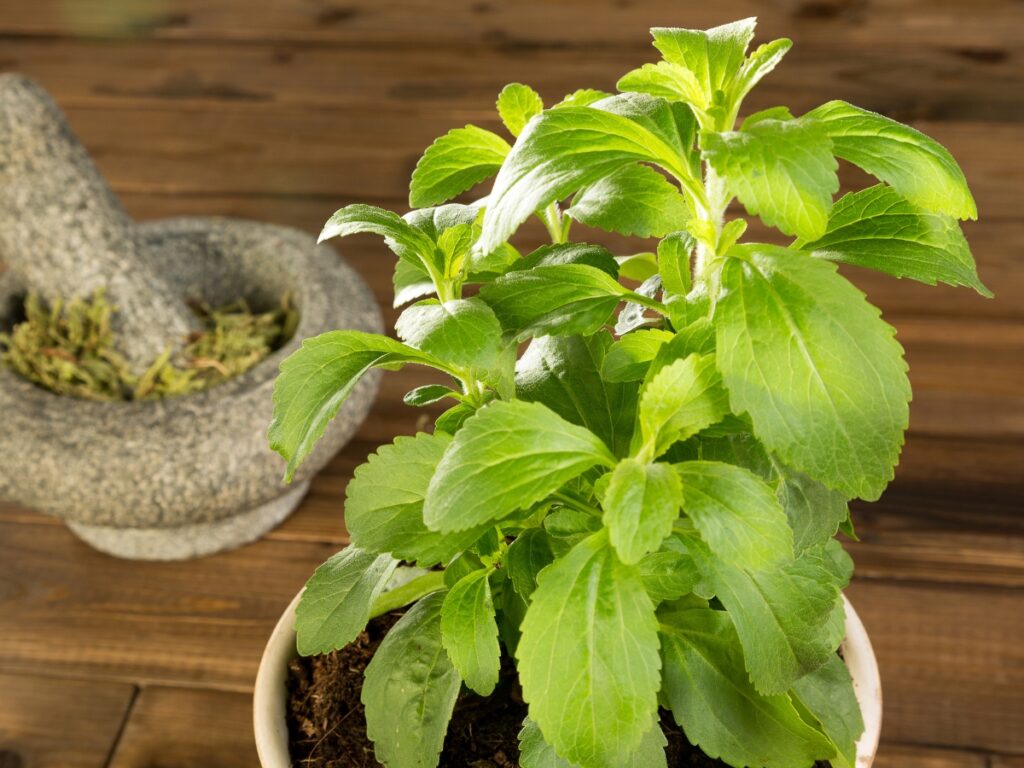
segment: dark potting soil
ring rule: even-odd
[[[367,738],[364,711],[360,698],[364,670],[387,632],[399,618],[399,614],[390,614],[371,621],[366,631],[347,647],[327,655],[299,658],[290,663],[287,683],[289,698],[287,715],[292,759],[295,768],[379,768],[371,741]],[[492,695],[485,698],[464,689],[457,701],[439,763],[440,768],[515,768],[519,765],[518,735],[527,712],[512,664],[506,659],[503,664],[500,682]],[[667,761],[670,768],[720,768],[726,764],[708,757],[689,743],[668,712],[661,712],[661,726],[668,740]]]

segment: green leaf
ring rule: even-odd
[[[692,279],[690,263],[690,256],[696,244],[692,236],[685,232],[676,232],[665,237],[659,244],[657,249],[659,272],[662,278],[663,287],[667,294],[684,296],[690,292],[692,285]]]
[[[520,745],[520,768],[578,768],[559,757],[551,746],[545,742],[538,726],[531,720],[527,718],[519,735]],[[621,768],[666,768],[665,748],[667,741],[661,728],[657,726],[646,733],[638,749],[620,764]]]
[[[273,416],[268,432],[269,446],[288,461],[284,480],[290,482],[299,466],[310,452],[362,376],[375,366],[399,366],[410,361],[444,369],[443,363],[424,353],[381,335],[346,330],[329,332],[304,340],[301,347],[282,362],[279,375],[274,383]]]
[[[463,578],[473,572],[485,568],[479,556],[473,552],[469,551],[465,551],[459,555],[446,565],[443,572],[444,586],[450,589]]]
[[[741,130],[745,130],[749,126],[751,126],[760,121],[768,119],[784,121],[794,120],[794,116],[788,107],[782,106],[776,106],[753,113],[746,117],[741,125]]]
[[[468,687],[482,696],[489,696],[498,682],[500,669],[500,652],[494,606],[488,577],[491,572],[485,568],[471,572],[456,583],[445,598],[441,614],[441,632],[443,645],[451,661]]]
[[[615,85],[619,91],[643,93],[656,97],[685,102],[699,109],[706,109],[709,103],[703,85],[691,71],[682,66],[667,62],[645,64],[621,77]]]
[[[657,274],[658,266],[655,254],[648,252],[643,252],[615,258],[619,266],[619,275],[624,278],[641,282]]]
[[[668,145],[683,162],[682,168],[697,177],[699,173],[696,163],[699,159],[693,151],[697,128],[697,124],[692,109],[686,104],[677,103],[639,93],[621,93],[594,104],[594,108],[627,118],[645,128]],[[669,167],[666,171],[673,172]]]
[[[604,523],[609,530],[610,540],[620,559],[627,564],[635,564],[648,554],[658,550],[662,542],[672,531],[672,524],[678,516],[682,501],[679,477],[669,465],[660,463],[646,464],[627,457],[614,468],[603,499]]]
[[[439,204],[456,196],[496,174],[511,148],[504,139],[490,131],[470,125],[450,131],[430,145],[416,165],[410,185],[410,206],[420,208]]]
[[[639,418],[643,443],[648,456],[660,456],[674,442],[685,439],[720,420],[728,411],[728,398],[715,366],[714,357],[693,354],[664,366],[643,389],[640,402]]]
[[[759,694],[750,683],[744,668],[743,656],[735,629],[726,613],[705,607],[659,612],[663,663],[663,693],[670,705],[676,722],[683,728],[688,739],[710,756],[736,766],[763,766],[767,768],[789,768],[809,765],[815,760],[831,758],[836,752],[828,740],[804,721],[785,693],[767,696]]]
[[[720,133],[704,132],[700,135],[703,155],[714,170],[725,179],[729,189],[744,205],[750,214],[759,216],[767,225],[775,227],[787,234],[814,240],[825,232],[833,196],[838,190],[837,164],[832,154],[829,137],[821,125],[811,119],[785,120],[763,119],[738,131]]]
[[[849,512],[846,498],[842,493],[829,489],[817,481],[793,469],[779,465],[775,462],[777,472],[781,479],[778,489],[778,498],[787,516],[794,540],[794,551],[798,555],[809,549],[823,545],[834,536],[842,523],[848,518]]]
[[[544,518],[543,527],[549,535],[549,542],[556,560],[566,554],[571,548],[591,534],[601,530],[602,525],[600,516],[568,507],[556,507]]]
[[[805,116],[820,122],[831,139],[834,153],[890,185],[905,198],[924,209],[963,219],[977,219],[977,208],[962,171],[950,153],[937,142],[919,131],[878,114],[838,100],[829,102],[811,111]]]
[[[465,227],[479,224],[478,220],[482,218],[482,205],[487,201],[484,199],[468,205],[452,203],[413,210],[401,217],[412,226],[425,234],[436,243],[447,230],[455,228],[465,230]]]
[[[512,271],[481,288],[480,296],[492,309],[506,331],[519,341],[535,336],[552,335],[588,335],[594,333],[607,323],[619,303],[628,291],[613,278],[600,269],[582,264],[556,264]]]
[[[442,646],[441,629],[441,612],[446,593],[438,592],[423,598],[392,627],[367,667],[361,697],[364,704],[368,736],[374,743],[377,760],[391,768],[434,768],[437,764],[453,709],[461,687],[460,677]]]
[[[648,237],[659,237],[684,227],[689,217],[687,202],[678,189],[661,174],[649,166],[634,164],[627,165],[581,190],[566,213],[574,219],[586,225],[629,236]]]
[[[537,267],[573,264],[591,266],[604,272],[613,278],[617,278],[619,269],[617,260],[608,249],[602,246],[585,243],[559,243],[545,245],[535,250],[512,266],[509,271],[520,271],[532,269]]]
[[[409,302],[436,293],[436,288],[430,276],[420,264],[400,259],[396,262],[393,277],[394,294],[393,307],[397,308]]]
[[[382,446],[357,468],[346,489],[345,522],[354,544],[370,552],[388,552],[398,559],[416,562],[425,567],[448,562],[459,553],[471,547],[487,528],[483,526],[475,526],[465,531],[442,535],[427,528],[423,521],[423,505],[429,483],[445,451],[451,442],[451,437],[442,432],[433,434],[420,433],[414,437],[399,436],[391,445]]]
[[[705,108],[713,103],[716,92],[729,90],[730,83],[742,66],[746,50],[754,34],[757,19],[749,18],[706,30],[695,30],[676,28],[655,28],[651,30],[655,46],[669,63],[684,68],[693,74],[703,93],[704,103],[697,105]]]
[[[579,89],[567,95],[558,103],[554,105],[554,109],[572,106],[575,107],[585,107],[612,96],[613,95],[600,90],[583,88],[585,89]]]
[[[503,346],[501,325],[489,306],[477,297],[440,303],[436,300],[427,300],[411,306],[405,310],[396,322],[395,329],[399,337],[414,347],[459,367],[489,370],[495,366]]]
[[[626,455],[634,430],[638,388],[635,383],[613,383],[604,379],[602,373],[608,351],[614,347],[610,333],[601,331],[591,336],[549,336],[534,339],[516,365],[516,395],[521,399],[546,405],[567,421],[587,428],[601,439],[617,455]]]
[[[645,380],[645,384],[650,383],[653,379],[663,368],[672,363],[683,360],[693,354],[702,355],[713,355],[715,348],[715,337],[714,328],[707,317],[702,317],[678,329],[668,341],[659,348],[648,370]]]
[[[712,551],[721,559],[734,565],[756,569],[793,559],[793,535],[784,512],[771,488],[750,471],[736,465],[715,461],[690,461],[674,465],[682,482],[682,507]]]
[[[466,420],[476,413],[476,408],[472,405],[464,402],[456,405],[439,415],[435,420],[435,431],[438,431],[453,435],[460,430]]]
[[[641,560],[637,566],[649,597],[656,603],[678,599],[692,592],[700,580],[701,575],[692,556],[687,552],[669,548],[648,555]],[[669,539],[665,545],[670,545],[675,539]]]
[[[440,282],[447,275],[457,274],[453,261],[464,261],[476,232],[475,227],[478,217],[483,217],[479,201],[471,205],[450,204],[411,211],[401,218],[408,226],[422,234],[403,238],[401,242],[385,234],[385,243],[400,258],[395,266],[393,281],[395,292],[393,306],[397,307],[424,296],[436,293],[435,278]],[[422,235],[434,243],[428,254]],[[508,250],[502,247],[497,253]]]
[[[296,609],[297,648],[300,654],[306,656],[325,653],[342,648],[354,640],[365,627],[369,619],[372,604],[386,586],[398,563],[386,554],[380,555],[349,546],[329,559],[317,569],[306,585]]]
[[[850,497],[877,498],[892,476],[907,425],[910,388],[900,345],[895,341],[892,330],[856,288],[837,273],[834,264],[781,248],[759,244],[733,247],[722,273],[723,296],[716,307],[717,358],[735,413],[749,413],[756,436],[786,463]]]
[[[831,761],[833,768],[856,768],[856,743],[864,729],[863,717],[854,690],[850,672],[839,656],[833,655],[822,667],[796,681],[790,695],[820,722],[826,734],[837,748],[839,755]]]
[[[443,385],[435,384],[418,386],[407,392],[403,397],[403,402],[407,405],[418,407],[422,407],[434,404],[448,397],[459,399],[460,394],[454,390]]]
[[[492,403],[482,408],[464,424],[445,453],[429,485],[424,510],[424,518],[427,526],[444,533],[463,530],[503,518],[518,509],[531,506],[596,464],[614,466],[615,459],[601,440],[588,430],[565,421],[550,409],[538,403],[509,401]]]
[[[503,563],[515,589],[523,598],[529,599],[536,587],[538,573],[554,560],[548,533],[543,528],[530,528],[519,535],[507,549]]]
[[[627,756],[636,750],[654,723],[657,710],[657,692],[660,685],[657,628],[653,607],[637,569],[620,562],[610,547],[606,533],[599,533],[581,541],[564,557],[544,570],[522,625],[522,636],[516,653],[524,697],[530,704],[530,717],[537,722],[547,741],[564,759],[594,768],[621,768]]]
[[[506,127],[514,136],[518,136],[529,120],[542,112],[544,108],[543,101],[537,92],[528,86],[518,83],[512,83],[505,86],[499,94],[496,105],[500,117]]]
[[[536,210],[562,199],[625,166],[638,162],[654,162],[678,177],[691,177],[688,167],[684,164],[677,148],[636,120],[593,107],[564,107],[545,112],[531,122],[520,136],[498,173],[485,215],[478,249],[487,252],[499,246]]]
[[[376,234],[385,237],[388,244],[397,255],[422,270],[425,264],[435,268],[440,266],[435,242],[432,238],[394,212],[364,204],[353,204],[340,209],[333,214],[325,225],[319,236],[318,242],[322,242],[333,237],[364,233]]]
[[[846,582],[832,558],[837,556],[826,547],[808,551],[796,560],[761,570],[745,569],[717,558],[704,559],[699,565],[710,579],[717,597],[729,612],[743,647],[747,669],[756,688],[764,694],[784,693],[799,678],[823,665],[835,651],[842,638],[842,625],[833,623],[837,611],[842,612],[841,591]]]
[[[481,254],[476,251],[471,251],[469,255],[470,270],[466,282],[470,284],[478,284],[487,282],[503,274],[520,262],[522,257],[518,250],[507,242],[488,254]]]
[[[627,334],[610,346],[602,364],[601,375],[608,382],[624,382],[639,381],[644,378],[652,360],[654,359],[662,345],[673,338],[672,332],[656,329],[643,329]]]
[[[804,474],[783,464],[768,453],[752,434],[745,430],[737,433],[713,438],[703,435],[693,439],[687,446],[696,450],[685,456],[681,452],[677,459],[691,458],[732,463],[751,471],[764,480],[776,487],[776,497],[784,510],[793,534],[793,551],[798,556],[808,549],[822,546],[836,534],[838,527],[849,517],[846,497]]]
[[[737,92],[733,98],[742,98],[765,76],[775,68],[792,46],[792,40],[782,38],[761,45],[750,55],[743,65],[737,79]]]
[[[559,757],[553,748],[545,741],[540,729],[535,722],[527,717],[519,734],[519,745],[520,753],[519,764],[520,768],[579,768]]]
[[[956,220],[942,213],[931,213],[911,203],[890,187],[879,185],[842,197],[832,210],[826,233],[820,238],[811,242],[799,241],[792,246],[808,251],[821,258],[874,269],[898,277],[907,277],[931,285],[941,282],[946,284],[972,287],[983,296],[991,297],[992,293],[981,283],[967,242]]]

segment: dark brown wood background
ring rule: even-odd
[[[761,16],[760,37],[790,35],[796,47],[751,99],[750,108],[786,103],[799,111],[838,97],[912,123],[946,143],[960,160],[977,197],[982,221],[966,226],[984,279],[998,294],[992,302],[968,292],[851,273],[900,331],[915,388],[911,431],[896,480],[879,504],[855,507],[862,543],[851,547],[859,570],[850,592],[875,642],[884,680],[885,718],[879,768],[1024,768],[1024,323],[1024,219],[1020,212],[1024,164],[1024,5],[1018,0],[515,0],[0,0],[0,70],[28,72],[49,88],[129,209],[141,219],[188,214],[222,214],[267,220],[315,231],[335,208],[358,199],[403,208],[407,179],[419,152],[438,134],[469,121],[494,125],[493,97],[508,80],[532,83],[549,100],[582,86],[612,89],[617,75],[654,56],[645,31],[652,25],[703,27],[754,14]],[[378,405],[359,436],[319,477],[301,511],[263,541],[231,553],[186,564],[119,562],[89,550],[52,519],[9,505],[0,505],[0,765],[24,768],[253,766],[249,697],[260,653],[273,623],[316,564],[346,541],[340,498],[350,472],[378,443],[414,429],[417,415],[399,402],[416,373],[386,378]],[[391,256],[373,239],[354,238],[340,247],[388,306]]]

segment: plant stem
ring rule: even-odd
[[[543,214],[541,218],[554,244],[558,244],[566,242],[568,235],[568,227],[563,226],[562,217],[557,202],[553,202],[544,209]]]
[[[370,619],[375,618],[407,605],[430,593],[438,591],[444,588],[444,571],[431,571],[379,596],[371,606]]]
[[[624,297],[629,301],[653,310],[663,315],[668,315],[668,309],[665,304],[656,300],[631,291]]]
[[[600,515],[600,511],[596,509],[584,501],[567,492],[554,492],[550,497],[560,502],[566,506],[591,515]]]

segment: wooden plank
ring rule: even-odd
[[[333,202],[348,198],[404,201],[409,177],[424,148],[445,131],[471,121],[497,129],[490,98],[476,109],[435,112],[406,107],[382,108],[371,112],[327,106],[315,108],[286,105],[235,102],[213,106],[199,104],[91,107],[70,106],[66,111],[72,126],[117,192],[222,195],[326,196]],[[947,146],[962,164],[985,220],[1020,218],[1014,197],[1024,174],[1019,164],[1007,161],[1007,148],[1024,142],[1024,125],[997,123],[936,123],[915,120],[915,125]],[[859,173],[843,173],[847,181],[862,179]]]
[[[993,768],[988,758],[982,753],[895,744],[883,742],[880,746],[873,768],[956,768]]]
[[[598,56],[581,56],[579,50],[544,47],[526,49],[475,47],[462,56],[453,55],[450,47],[315,46],[287,43],[228,46],[203,42],[128,40],[114,45],[102,40],[14,39],[4,42],[0,69],[24,72],[46,85],[62,105],[91,105],[241,102],[343,107],[366,110],[406,105],[441,111],[475,109],[492,104],[499,89],[509,80],[529,83],[551,102],[584,85],[613,92],[620,75],[658,56],[643,35],[631,49],[613,48]],[[1015,94],[1024,73],[1019,58],[980,55],[954,47],[861,45],[840,37],[825,41],[798,37],[785,62],[747,98],[748,111],[784,103],[798,113],[838,97],[902,120],[1013,121],[1024,118],[1024,104]]]
[[[249,768],[258,764],[252,725],[252,698],[250,693],[159,687],[146,687],[140,692],[112,759],[109,768],[189,768],[197,766],[215,766],[219,768]]]
[[[134,686],[116,683],[5,674],[0,674],[0,765],[16,768],[99,768],[105,764],[112,751],[135,693]],[[6,632],[0,629],[0,643]]]
[[[4,594],[3,630],[0,634],[0,670],[94,677],[125,682],[190,684],[249,691],[268,635],[286,606],[311,573],[336,548],[312,543],[262,541],[224,555],[181,563],[148,563],[117,560],[93,551],[60,526],[0,523],[0,581]]]
[[[652,26],[676,25],[701,28],[759,14],[763,36],[798,35],[827,40],[841,38],[878,45],[941,45],[987,52],[1019,46],[1023,15],[1019,4],[1006,0],[977,0],[968,6],[954,0],[863,0],[852,4],[835,0],[775,0],[769,4],[752,0],[721,0],[712,4],[687,4],[684,11],[672,0],[633,3],[604,0],[527,0],[505,4],[490,0],[453,0],[440,5],[429,0],[397,0],[384,5],[374,0],[289,0],[252,4],[236,0],[152,0],[146,3],[79,0],[75,2],[6,0],[0,1],[0,29],[10,34],[226,40],[299,40],[358,44],[451,45],[481,43],[526,50],[538,47],[632,44]]]
[[[1024,648],[1019,641],[1024,625],[1024,590],[907,584],[856,579],[847,592],[867,627],[878,658],[883,682],[885,737],[894,742],[974,749],[1010,753],[1024,753],[1024,732],[1020,727],[1020,713],[1024,711]]]
[[[1024,436],[1024,394],[1020,386],[1024,372],[1024,325],[1018,321],[1004,322],[973,320],[969,322],[931,318],[889,317],[889,321],[897,328],[897,337],[905,348],[915,395],[911,408],[911,431],[916,433],[968,435],[1004,438]]]
[[[855,502],[851,509],[861,542],[848,546],[860,577],[1024,587],[1024,520],[1019,513],[1024,480],[1019,469],[1024,462],[1024,442],[1004,443],[953,438],[936,438],[910,435],[894,480],[878,503]]]

